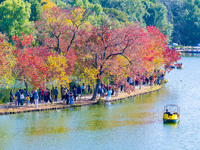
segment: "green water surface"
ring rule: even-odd
[[[0,116],[0,149],[10,150],[17,149],[21,150],[25,149],[34,150],[41,150],[45,149],[52,150],[58,149],[69,150],[88,150],[92,149],[97,150],[119,149],[126,150],[162,150],[173,149],[177,150],[182,149],[200,149],[200,72],[200,57],[183,57],[181,61],[184,63],[184,70],[174,70],[166,77],[169,81],[162,90],[145,95],[121,101],[99,105],[82,107],[83,108],[74,108],[63,110],[30,113]],[[181,119],[179,124],[163,124],[162,117],[163,108],[165,104],[176,104],[181,106]]]

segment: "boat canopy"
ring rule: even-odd
[[[179,105],[173,104],[169,104],[164,106],[166,107],[170,106],[169,107],[171,106],[172,107],[181,107]]]
[[[169,105],[165,105],[164,108],[164,114],[167,109],[170,113],[173,113],[178,112],[176,113],[180,114],[180,106],[175,104],[167,104]]]

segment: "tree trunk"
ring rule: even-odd
[[[97,83],[95,89],[94,88],[93,98],[92,96],[91,100],[95,100],[97,95],[99,86],[101,81],[100,79],[97,79]]]
[[[26,88],[28,94],[28,85],[26,80],[24,80],[24,81]]]

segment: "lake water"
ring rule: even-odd
[[[183,70],[174,69],[171,73],[167,75],[168,82],[162,90],[145,95],[121,101],[99,105],[53,111],[39,112],[0,116],[0,149],[7,150],[20,149],[41,150],[46,149],[51,150],[58,149],[62,149],[66,150],[70,149],[77,150],[81,149],[86,150],[90,149],[101,150],[113,149],[136,150],[159,150],[172,149],[179,150],[186,149],[191,150],[200,149],[200,72],[200,57],[183,57],[181,61],[183,62],[184,66]],[[163,124],[162,118],[163,108],[164,104],[175,104],[180,105],[181,109],[180,120],[180,124],[169,125]]]

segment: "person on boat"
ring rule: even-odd
[[[177,113],[176,111],[172,114],[177,115],[178,118],[179,116],[178,111]]]
[[[178,115],[178,113],[176,111],[172,114],[174,114]]]
[[[168,110],[167,108],[166,111],[164,114],[166,114],[171,115],[171,114]]]

